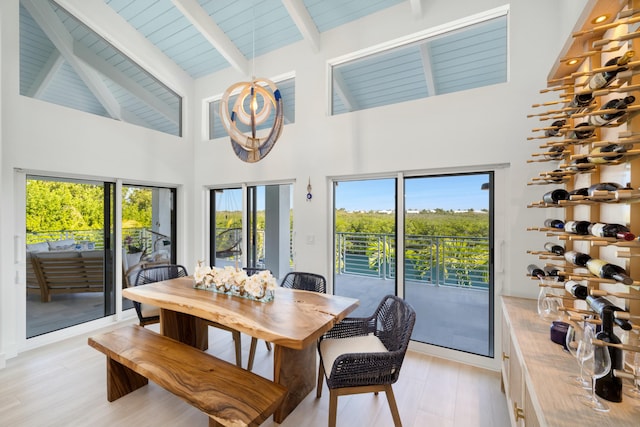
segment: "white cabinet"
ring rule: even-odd
[[[510,412],[512,427],[638,427],[640,423],[640,416],[636,408],[638,402],[628,397],[620,403],[607,402],[611,408],[609,413],[604,414],[596,413],[581,403],[576,396],[583,390],[565,380],[567,377],[578,372],[577,361],[559,345],[550,340],[550,323],[537,316],[536,300],[511,297],[502,297],[503,322],[502,327],[502,372],[505,394]]]

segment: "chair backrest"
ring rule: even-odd
[[[264,268],[252,267],[243,267],[243,269],[246,273],[249,276],[253,275],[265,270]]]
[[[188,274],[184,266],[172,264],[165,265],[155,266],[140,269],[136,277],[135,286],[181,277],[186,277]]]
[[[371,319],[375,321],[374,330],[375,335],[380,339],[389,351],[397,351],[406,352],[409,344],[416,317],[415,311],[407,302],[400,298],[393,295],[387,295],[383,299],[374,313]]]
[[[326,293],[326,279],[321,275],[313,273],[301,272],[289,272],[282,281],[281,287],[293,289],[312,291],[322,293]]]

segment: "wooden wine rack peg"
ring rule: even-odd
[[[627,351],[640,352],[640,348],[639,346],[635,346],[624,344],[611,343],[596,339],[592,339],[592,343],[595,345],[602,346],[613,347],[621,349]]]
[[[640,22],[640,17],[632,16],[638,12],[624,11],[618,15],[619,19],[611,23],[596,26],[587,30],[575,32],[572,35],[574,38],[590,34],[604,33],[607,30],[615,28],[621,25],[626,25],[635,23]],[[625,12],[625,17],[620,15]],[[623,18],[627,18],[632,17],[628,19],[621,19]]]
[[[579,77],[583,77],[590,76],[604,72],[617,70],[622,67],[619,65],[612,65],[610,66],[606,66],[592,69],[588,71],[580,72],[573,73],[570,77],[565,77],[564,80],[574,80]],[[637,68],[640,64],[640,61],[633,61],[624,65],[624,68],[631,69]]]
[[[592,45],[594,49],[604,46],[611,43],[631,40],[640,37],[640,32],[634,32],[632,33],[625,34],[621,36],[609,39],[604,39],[593,42]]]
[[[635,300],[640,300],[640,295],[635,295],[627,293],[602,291],[604,290],[601,290],[593,289],[589,291],[592,296],[612,296],[618,298],[628,299]]]

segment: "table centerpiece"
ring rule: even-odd
[[[194,273],[195,288],[208,290],[219,293],[241,297],[261,302],[268,302],[274,300],[274,291],[277,286],[277,282],[269,270],[264,270],[249,276],[246,271],[232,266],[228,266],[221,268],[205,266],[202,261],[199,261]]]

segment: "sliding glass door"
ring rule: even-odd
[[[352,297],[360,299],[360,305],[351,316],[367,316],[371,314],[385,295],[396,293],[396,178],[334,182],[335,265],[334,284],[334,294]]]
[[[218,267],[223,267],[229,265],[233,265],[242,266],[242,241],[243,213],[242,188],[226,188],[211,190],[210,195],[211,228],[210,249],[211,256],[210,265]]]
[[[246,186],[246,203],[243,204],[243,188],[211,189],[210,201],[211,223],[211,264],[221,268],[227,265],[266,269],[270,270],[276,278],[281,279],[290,271],[293,264],[291,243],[292,221],[292,184],[278,184],[274,185]],[[246,246],[242,241],[246,238]]]
[[[137,275],[141,268],[176,262],[176,188],[171,188],[123,184],[122,189],[121,199],[122,211],[122,255],[123,287],[134,286]],[[128,299],[122,298],[123,309],[129,309],[133,307],[133,303]]]
[[[114,183],[38,176],[27,176],[26,185],[26,336],[29,338],[114,314],[115,310],[114,249]]]
[[[358,298],[362,302],[354,315],[370,315],[384,295],[393,294],[404,297],[418,312],[412,340],[493,358],[493,283],[491,262],[493,226],[492,197],[493,173],[482,173],[408,177],[402,178],[402,204],[398,203],[396,178],[343,181],[334,181],[334,233],[335,251],[334,294]],[[398,241],[402,242],[402,257],[397,256]],[[399,206],[403,206],[401,216],[396,215]],[[398,218],[404,226],[398,230]],[[400,268],[396,268],[398,259],[402,259]]]
[[[485,356],[493,357],[493,300],[492,271],[490,262],[492,227],[491,191],[492,173],[414,177],[404,179],[405,200],[404,223],[404,298],[419,310],[412,338],[417,341]]]

